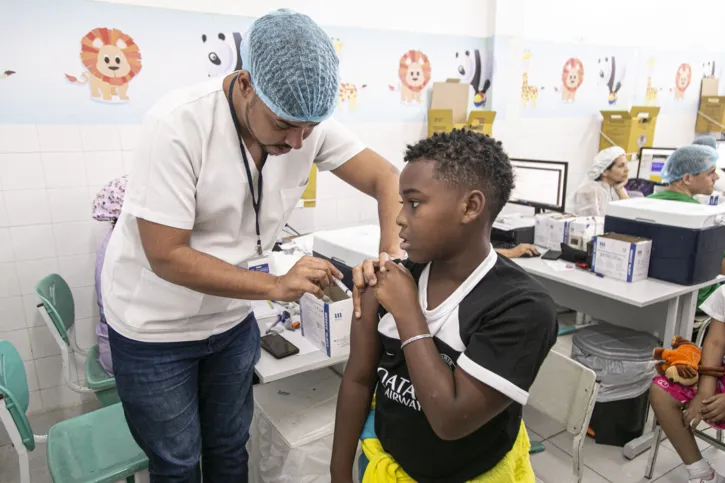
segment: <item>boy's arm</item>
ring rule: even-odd
[[[361,296],[361,318],[353,318],[351,329],[351,347],[350,356],[343,376],[338,398],[331,464],[332,483],[351,483],[354,459],[362,429],[369,413],[372,396],[376,380],[376,369],[382,353],[382,346],[377,331],[378,320],[377,311],[379,306],[372,289],[368,289]]]

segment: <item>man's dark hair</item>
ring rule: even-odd
[[[438,177],[461,189],[473,189],[480,190],[486,198],[487,210],[492,218],[495,218],[507,202],[514,187],[514,177],[511,164],[500,142],[487,135],[467,130],[455,129],[448,133],[438,133],[413,145],[408,145],[404,159],[407,163],[426,159],[435,163],[434,174]]]

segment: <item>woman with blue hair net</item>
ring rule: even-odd
[[[595,157],[593,163],[587,174],[587,180],[577,189],[572,198],[572,212],[579,216],[605,216],[609,202],[629,198],[624,186],[628,179],[628,169],[625,150],[618,146],[613,146],[600,151]]]
[[[380,250],[395,258],[402,254],[395,220],[399,210],[398,171],[388,162],[367,148],[344,127],[331,119],[339,88],[337,54],[327,34],[306,15],[280,9],[255,21],[243,38],[241,49],[243,70],[168,94],[149,111],[140,135],[122,211],[109,242],[101,276],[102,295],[117,386],[131,433],[148,458],[151,482],[196,482],[203,481],[247,482],[247,442],[254,405],[252,391],[254,365],[260,357],[260,331],[251,308],[251,300],[297,301],[306,292],[322,298],[322,290],[343,276],[330,262],[305,256],[282,277],[270,274],[270,252],[306,187],[313,164],[321,171],[328,171],[377,201],[380,226]]]

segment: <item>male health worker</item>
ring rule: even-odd
[[[338,58],[329,37],[308,16],[281,9],[256,20],[242,42],[243,71],[170,93],[151,109],[143,127],[122,212],[107,250],[102,277],[103,295],[117,387],[132,435],[149,458],[151,482],[201,482],[223,482],[247,482],[247,454],[245,448],[253,411],[252,378],[260,350],[259,333],[249,300],[295,301],[306,291],[321,297],[321,289],[342,275],[328,262],[306,256],[280,278],[265,272],[268,253],[304,191],[313,163],[377,200],[381,231],[381,251],[399,256],[398,228],[394,222],[399,208],[397,169],[361,144],[352,134],[331,118],[338,92]]]

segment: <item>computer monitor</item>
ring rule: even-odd
[[[515,187],[509,199],[510,203],[533,207],[537,213],[546,210],[564,212],[565,208],[567,178],[568,174],[568,163],[566,162],[519,159],[512,158],[510,161],[512,165],[515,177]]]
[[[644,147],[640,149],[638,169],[636,174],[636,178],[651,181],[657,183],[662,183],[661,172],[668,156],[675,151],[675,148],[666,148]]]

